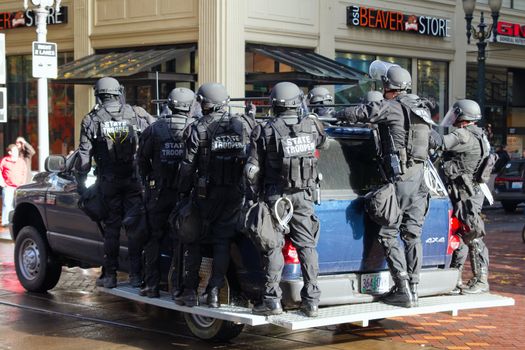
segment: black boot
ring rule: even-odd
[[[410,308],[413,302],[411,292],[410,292],[408,280],[395,280],[395,289],[388,292],[383,296],[380,299],[383,303],[398,306]]]
[[[197,292],[195,289],[191,289],[185,288],[184,291],[177,296],[175,298],[175,303],[178,305],[190,307],[197,306],[199,305]]]
[[[300,306],[300,309],[306,316],[311,317],[317,317],[318,315],[318,305],[311,302],[307,302],[303,301]]]
[[[463,267],[458,267],[458,277],[457,282],[455,288],[451,291],[448,293],[451,295],[457,295],[461,294],[462,290],[466,287],[463,283],[462,277]]]
[[[157,286],[147,286],[145,287],[140,289],[139,291],[139,295],[143,296],[147,296],[149,298],[159,298],[160,296],[159,287]]]
[[[260,304],[256,305],[252,308],[252,313],[258,315],[263,315],[267,316],[272,315],[278,315],[282,313],[283,311],[280,300],[276,299],[263,299],[263,300]]]
[[[481,273],[476,279],[474,283],[468,288],[462,290],[463,295],[464,294],[475,294],[488,293],[489,291],[488,274],[486,273]]]
[[[130,274],[129,277],[129,282],[132,288],[140,288],[142,285],[143,279],[142,281],[142,276],[139,274]]]
[[[418,301],[418,284],[416,283],[410,283],[410,291],[412,298],[412,307],[415,307],[419,306]]]
[[[117,278],[116,273],[114,274],[111,273],[107,273],[97,279],[96,284],[98,286],[108,288],[115,288],[117,285]]]
[[[207,301],[208,307],[213,308],[219,308],[220,306],[219,296],[220,290],[218,287],[211,287],[213,288],[208,288],[207,293]]]

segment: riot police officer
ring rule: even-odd
[[[334,111],[334,107],[327,107],[323,105],[333,105],[334,101],[333,97],[327,89],[323,87],[316,87],[309,92],[307,96],[307,101],[312,112],[321,117],[329,118],[333,117]]]
[[[186,144],[186,155],[181,165],[179,179],[179,191],[185,195],[189,195],[189,191],[193,189],[191,194],[195,209],[199,212],[202,225],[202,235],[185,244],[183,281],[184,291],[180,298],[175,299],[176,303],[191,306],[198,305],[197,289],[199,284],[199,271],[201,260],[201,243],[211,243],[213,250],[212,272],[206,290],[206,301],[209,307],[216,308],[220,306],[219,293],[224,284],[229,262],[230,242],[236,231],[239,212],[242,206],[243,196],[241,189],[242,172],[246,161],[250,134],[253,127],[253,118],[243,115],[230,115],[227,110],[229,96],[224,86],[217,83],[205,83],[198,89],[197,98],[202,110],[202,117],[192,125]]]
[[[454,211],[454,215],[462,224],[460,246],[453,253],[451,267],[459,269],[459,276],[457,286],[453,293],[459,293],[474,294],[488,292],[489,288],[488,277],[489,254],[483,239],[485,235],[485,229],[481,214],[484,196],[476,175],[480,168],[483,158],[489,154],[490,146],[485,132],[475,124],[482,118],[480,107],[475,101],[464,99],[455,102],[441,123],[445,127],[452,126],[457,128],[445,136],[434,133],[432,135],[435,142],[443,151],[443,169]],[[473,277],[466,286],[463,285],[461,275],[469,252]]]
[[[112,288],[116,286],[116,273],[119,266],[119,252],[120,244],[119,237],[123,219],[130,210],[141,205],[141,196],[142,190],[138,179],[135,158],[139,135],[140,131],[145,129],[152,117],[143,109],[139,107],[133,107],[122,102],[123,89],[116,79],[106,76],[97,81],[93,89],[98,103],[92,111],[83,118],[81,125],[79,152],[79,160],[76,165],[78,185],[77,189],[80,194],[85,190],[85,179],[91,168],[91,158],[95,157],[97,179],[102,196],[108,209],[108,217],[103,220],[104,228],[104,261],[103,272],[96,285]],[[133,237],[128,229],[128,249],[130,261],[130,282],[135,287],[139,287],[142,281],[141,272],[141,260],[142,244],[139,232],[134,232]]]
[[[145,262],[145,286],[139,294],[150,297],[159,297],[160,269],[159,261],[160,255],[160,245],[168,230],[167,220],[177,201],[178,167],[184,157],[185,147],[184,131],[193,120],[190,115],[190,111],[195,99],[195,94],[187,88],[175,88],[169,93],[167,106],[170,114],[162,116],[156,122],[145,129],[140,138],[137,155],[140,175],[145,186],[146,206],[150,231],[150,235],[144,248]]]
[[[271,91],[270,102],[274,116],[266,124],[257,126],[252,134],[250,156],[244,172],[251,189],[248,198],[253,201],[264,200],[272,210],[284,199],[293,206],[293,214],[288,225],[289,236],[298,252],[304,285],[301,291],[301,310],[308,316],[317,317],[320,292],[317,281],[318,273],[318,256],[316,248],[319,237],[319,222],[313,210],[314,190],[319,180],[315,150],[327,146],[327,140],[322,126],[314,115],[302,116],[303,93],[296,84],[288,82],[282,82],[275,85]],[[276,232],[277,244],[262,253],[265,276],[265,283],[261,302],[252,309],[254,314],[270,315],[282,313],[281,299],[282,293],[279,284],[284,264],[284,259],[281,251],[284,243],[284,231],[287,227],[279,227]],[[282,208],[278,207],[279,215],[284,215]]]
[[[424,102],[406,94],[411,85],[411,77],[408,71],[398,66],[392,66],[383,74],[384,100],[347,108],[337,113],[337,117],[352,122],[365,122],[377,125],[380,149],[379,166],[385,182],[393,184],[400,212],[383,224],[379,232],[379,240],[384,249],[388,266],[395,286],[380,299],[385,303],[407,307],[414,306],[417,302],[417,289],[422,262],[422,250],[421,237],[422,227],[429,202],[429,191],[423,180],[424,163],[428,158],[431,123],[430,112]],[[404,245],[404,250],[399,244],[397,238],[399,231]]]

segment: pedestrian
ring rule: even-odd
[[[192,124],[190,133],[186,143],[186,155],[181,165],[179,177],[179,191],[186,197],[192,195],[191,199],[201,218],[202,226],[202,235],[185,244],[183,281],[184,291],[180,298],[175,300],[179,305],[194,306],[198,304],[197,290],[199,283],[199,270],[201,262],[201,244],[210,243],[213,249],[212,271],[206,289],[205,298],[209,307],[216,308],[220,306],[219,293],[224,284],[229,262],[231,240],[235,236],[239,213],[242,206],[243,196],[241,188],[242,172],[246,161],[249,136],[254,125],[253,117],[242,115],[230,115],[227,110],[229,96],[224,86],[217,83],[205,83],[198,89],[197,98],[202,110],[202,115],[196,123]]]
[[[284,197],[293,207],[293,215],[290,220],[288,236],[297,250],[304,284],[301,290],[301,311],[309,317],[317,316],[321,293],[317,281],[319,269],[317,247],[319,236],[319,221],[313,210],[314,195],[320,178],[317,167],[316,149],[325,147],[327,139],[322,125],[315,115],[302,115],[303,93],[296,84],[288,82],[282,82],[275,85],[271,91],[270,102],[274,117],[263,125],[258,125],[254,130],[251,138],[250,155],[245,171],[246,177],[250,187],[249,199],[253,201],[262,200],[273,210]],[[284,242],[285,227],[281,226],[273,232],[264,235],[276,235],[277,243],[262,253],[265,282],[261,301],[252,308],[253,314],[273,315],[282,313],[281,297],[282,293],[279,285],[284,264],[282,249]],[[284,215],[281,208],[276,208]]]
[[[0,185],[2,188],[2,226],[6,227],[9,223],[9,214],[14,208],[14,194],[17,187],[25,183],[27,171],[25,161],[19,155],[18,147],[14,144],[11,144],[6,148],[8,155],[3,157],[0,161],[0,170],[1,174],[0,181]]]
[[[382,296],[380,300],[385,303],[406,307],[416,306],[418,301],[417,291],[422,263],[422,252],[421,233],[430,198],[429,191],[424,182],[424,163],[428,160],[431,124],[433,124],[428,106],[430,103],[412,94],[406,94],[411,86],[411,77],[408,71],[398,66],[392,66],[383,74],[384,100],[347,108],[338,112],[337,117],[352,123],[359,122],[371,123],[377,126],[379,140],[375,143],[380,148],[379,165],[385,184],[381,189],[386,189],[392,184],[390,192],[396,210],[391,213],[383,212],[377,214],[385,216],[385,220],[380,222],[379,240],[384,249],[386,259],[394,284],[391,290]],[[398,241],[399,233],[404,244],[404,249]]]
[[[32,178],[31,163],[31,159],[35,154],[36,152],[29,142],[26,141],[24,137],[20,136],[16,138],[16,145],[18,149],[20,157],[25,161],[27,172],[25,184],[31,182]]]
[[[193,120],[190,115],[190,111],[195,99],[194,92],[186,88],[176,88],[171,91],[168,97],[168,114],[160,118],[154,123],[146,128],[140,137],[139,147],[137,154],[140,175],[145,188],[145,199],[150,232],[148,240],[144,247],[145,265],[145,287],[140,290],[140,294],[152,298],[159,297],[160,269],[160,250],[161,244],[168,231],[168,217],[177,202],[178,167],[185,154],[184,132]],[[174,249],[174,255],[179,253]]]
[[[123,89],[115,78],[105,77],[97,81],[94,88],[97,103],[93,110],[82,119],[79,152],[79,160],[76,164],[78,185],[77,190],[81,195],[85,190],[85,179],[91,168],[91,158],[94,157],[97,165],[96,174],[102,196],[108,209],[108,216],[103,220],[104,228],[104,264],[102,274],[97,280],[97,285],[113,289],[117,284],[116,273],[119,267],[120,232],[123,220],[132,210],[142,204],[142,190],[138,177],[138,171],[135,160],[139,134],[143,130],[148,126],[148,119],[152,117],[143,109],[139,107],[132,107],[122,102]],[[139,287],[142,282],[141,270],[142,238],[139,232],[133,232],[129,226],[127,229],[130,282],[132,286]]]
[[[449,190],[449,194],[453,207],[453,215],[463,224],[460,233],[460,245],[454,252],[452,256],[451,267],[459,270],[457,285],[453,293],[475,294],[488,292],[489,288],[488,278],[489,256],[488,250],[483,240],[486,233],[481,213],[484,200],[484,195],[481,189],[478,175],[483,159],[490,153],[490,144],[484,130],[476,125],[482,118],[480,106],[475,101],[464,99],[455,102],[441,123],[443,127],[453,126],[455,130],[443,136],[436,133],[432,134],[437,146],[443,150],[443,168]],[[467,256],[470,256],[473,277],[465,286],[462,282],[462,272]]]
[[[498,160],[497,160],[495,165],[494,166],[493,172],[497,174],[498,173],[503,169],[510,160],[510,156],[508,152],[507,151],[507,145],[503,144],[496,147],[496,153],[498,156]]]

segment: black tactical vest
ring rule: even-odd
[[[154,137],[154,141],[152,165],[152,177],[159,183],[161,187],[172,188],[177,185],[178,171],[179,163],[183,160],[185,153],[185,144],[183,134],[186,127],[192,119],[185,116],[172,115],[164,117],[159,119],[151,126]]]
[[[303,189],[314,186],[317,175],[317,159],[315,156],[317,141],[319,134],[314,121],[309,117],[303,118],[298,124],[292,125],[287,125],[281,118],[277,117],[267,123],[264,127],[264,136],[267,149],[265,161],[265,185],[276,185],[284,189]]]
[[[230,115],[226,112],[222,113],[212,113],[210,118],[202,118],[196,126],[199,137],[199,159],[198,170],[200,178],[205,178],[208,185],[215,186],[226,186],[239,185],[241,180],[242,173],[247,157],[247,148],[252,127],[249,118],[239,115]]]
[[[405,102],[405,99],[401,99],[400,102],[402,106],[405,117],[405,123],[407,132],[406,135],[406,147],[407,161],[413,160],[419,162],[425,162],[428,158],[429,142],[431,129],[430,120],[430,115],[428,109],[417,105],[417,103],[411,104]],[[423,118],[424,113],[429,113]]]
[[[138,143],[139,126],[136,114],[131,106],[127,105],[123,105],[120,111],[116,113],[110,113],[103,107],[94,112],[92,116],[97,128],[94,145],[94,156],[96,161],[99,174],[110,174],[119,177],[131,176],[133,173],[133,164]]]
[[[448,151],[444,153],[444,169],[447,176],[453,179],[462,175],[467,175],[473,178],[473,177],[481,162],[484,154],[488,155],[489,149],[482,150],[481,146],[489,142],[484,142],[485,137],[483,129],[475,125],[470,125],[464,128],[474,137],[470,137],[468,144],[464,147],[467,151],[461,152]]]

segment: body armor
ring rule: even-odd
[[[318,133],[315,123],[309,116],[301,120],[298,124],[292,125],[287,125],[281,118],[277,118],[267,123],[264,127],[265,140],[267,147],[266,162],[265,167],[266,171],[265,184],[273,184],[285,189],[302,189],[314,186],[317,178],[317,160],[315,153],[317,143]]]
[[[110,173],[118,177],[125,177],[132,173],[134,158],[138,143],[138,135],[140,132],[136,114],[132,107],[124,104],[118,113],[110,113],[102,106],[91,115],[97,126],[97,130],[94,145],[94,153],[99,173],[100,174]]]
[[[197,188],[203,197],[202,192],[208,185],[217,186],[227,186],[238,185],[241,179],[242,173],[247,157],[247,146],[249,143],[249,129],[246,124],[251,126],[249,118],[239,115],[231,115],[225,113],[212,113],[210,118],[203,119],[196,126],[200,141],[198,170],[199,176]]]
[[[420,105],[418,99],[401,98],[399,101],[402,106],[406,121],[406,127],[408,128],[406,137],[406,152],[407,158],[405,161],[413,160],[417,162],[423,162],[427,160],[428,156],[429,144],[432,121],[428,108]],[[401,159],[402,163],[405,159]]]
[[[152,125],[153,132],[156,136],[152,164],[152,176],[159,185],[163,188],[175,188],[177,183],[179,165],[185,154],[185,144],[183,136],[184,129],[187,127],[188,117],[181,115],[171,115],[160,119],[156,123]]]

